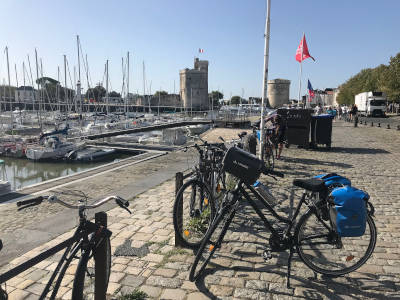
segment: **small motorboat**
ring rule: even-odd
[[[6,173],[4,160],[0,160],[1,177],[0,178],[0,195],[3,195],[11,192],[11,185],[9,181],[7,179],[7,175]]]
[[[87,148],[75,150],[70,152],[66,155],[66,159],[82,162],[87,162],[98,161],[106,159],[112,155],[116,153],[116,150],[111,148],[103,148],[91,147],[87,147]]]

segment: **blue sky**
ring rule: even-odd
[[[0,15],[0,80],[7,79],[4,50],[8,45],[11,67],[11,82],[15,84],[14,62],[17,66],[20,85],[22,81],[22,62],[27,63],[27,53],[34,69],[34,48],[43,62],[44,75],[57,78],[57,65],[63,70],[63,54],[67,54],[72,78],[73,66],[77,64],[76,37],[79,33],[84,53],[88,55],[89,66],[93,84],[102,81],[105,61],[109,59],[111,85],[114,90],[120,91],[122,82],[121,57],[131,51],[131,90],[143,92],[142,61],[146,66],[147,87],[152,86],[152,92],[161,88],[170,92],[179,91],[179,70],[193,65],[193,59],[201,47],[205,51],[199,57],[209,60],[209,90],[221,89],[227,98],[231,95],[260,96],[262,84],[265,15],[266,1],[262,0],[130,0],[110,1],[100,0],[70,1],[30,0],[3,0]],[[361,69],[388,63],[389,59],[400,51],[399,25],[400,0],[367,0],[272,0],[269,79],[282,78],[291,80],[290,98],[297,98],[298,88],[299,64],[293,58],[303,32],[305,32],[310,52],[317,62],[308,59],[303,64],[303,94],[309,77],[314,88],[336,87]]]

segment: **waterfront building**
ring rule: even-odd
[[[34,87],[28,86],[21,86],[15,89],[15,102],[28,103],[35,103],[35,99],[38,99],[38,91],[33,88]]]

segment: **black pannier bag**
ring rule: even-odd
[[[263,169],[264,165],[263,161],[259,159],[254,155],[248,152],[243,150],[236,147],[231,147],[227,152],[223,160],[223,171],[224,171],[233,175],[244,182],[249,184],[253,184],[259,177]]]

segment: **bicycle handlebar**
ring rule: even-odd
[[[66,202],[60,199],[55,195],[51,195],[49,196],[40,196],[36,198],[17,202],[17,206],[21,209],[25,208],[25,207],[42,203],[43,200],[47,199],[50,203],[54,203],[56,202],[68,208],[75,209],[91,209],[96,208],[112,200],[115,200],[117,205],[129,211],[130,212],[127,208],[129,205],[129,201],[126,200],[118,196],[110,196],[103,199],[91,205],[73,205]],[[26,206],[24,207],[20,207],[22,206]]]

